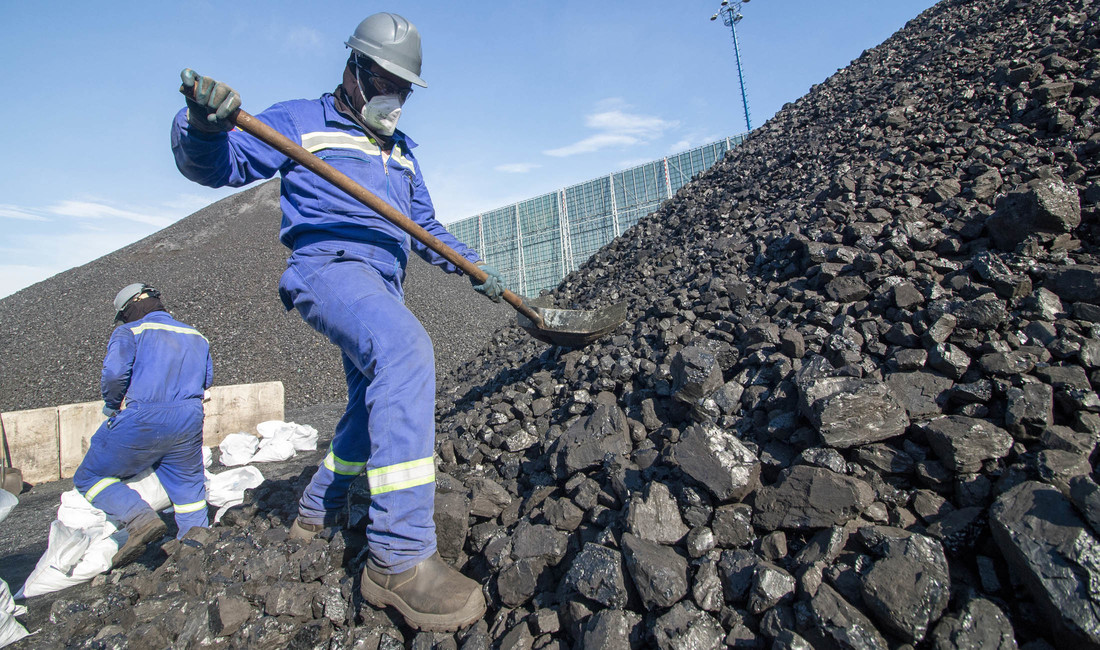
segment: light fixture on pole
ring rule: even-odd
[[[709,19],[713,22],[721,16],[725,25],[730,27],[733,39],[738,75],[742,97],[746,125],[748,132],[752,130],[751,122],[737,36],[736,26],[743,18],[741,11],[742,5],[747,3],[751,0],[722,0],[720,10]]]

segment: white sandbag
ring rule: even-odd
[[[105,513],[88,502],[77,490],[73,489],[60,495],[61,502],[57,512],[57,520],[69,528],[84,530],[95,528],[104,529],[100,536],[108,536],[117,530],[117,523],[109,521]]]
[[[220,453],[220,462],[225,466],[231,466],[242,465],[250,462],[258,447],[260,439],[250,434],[241,432],[228,435],[219,445]]]
[[[293,443],[289,440],[269,438],[261,441],[258,449],[256,453],[252,458],[250,462],[273,462],[286,460],[293,457],[296,453]]]
[[[113,521],[101,510],[96,508],[75,489],[62,494],[56,520],[51,524],[48,547],[16,597],[24,598],[59,590],[88,580],[110,569],[112,559],[121,544],[125,543],[128,533],[119,529],[119,522]],[[162,511],[173,505],[155,473],[150,469],[124,482],[155,510]]]
[[[29,635],[27,631],[11,614],[0,612],[0,648],[16,642]]]
[[[60,521],[54,521],[51,525],[47,549],[15,598],[23,599],[63,589],[86,581],[110,569],[112,558],[128,534],[124,531],[118,531],[111,535],[104,536],[105,528],[95,526],[85,529],[70,528]]]
[[[25,606],[16,605],[6,582],[0,579],[0,613],[5,613],[14,616],[21,616],[25,614],[27,610]]]
[[[249,466],[245,466],[216,474],[206,473],[207,501],[209,505],[224,508],[239,504],[243,501],[245,490],[256,487],[263,483],[264,478],[259,469]]]
[[[0,489],[0,522],[2,522],[10,513],[15,506],[18,505],[18,498],[6,490]]]
[[[257,425],[257,430],[261,437],[288,440],[292,442],[296,451],[316,451],[318,435],[316,429],[308,425],[300,425],[296,423],[273,420],[263,422]]]
[[[209,468],[212,463],[212,455],[213,455],[211,447],[204,446],[202,449],[203,461],[203,468]]]

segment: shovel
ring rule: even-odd
[[[0,459],[0,487],[13,495],[18,495],[22,492],[23,482],[21,470],[10,466],[11,462],[6,436],[6,431],[4,430],[2,418],[0,418],[0,442],[2,442],[2,449],[3,455]]]
[[[227,118],[239,128],[314,172],[385,218],[427,247],[443,257],[481,284],[489,278],[485,272],[410,219],[341,172],[242,109],[238,109]],[[622,303],[595,310],[570,310],[554,308],[545,297],[531,300],[505,289],[501,297],[518,312],[518,324],[536,339],[555,345],[566,347],[581,347],[609,333],[626,319],[626,306]],[[180,91],[189,98],[193,92],[182,85]]]

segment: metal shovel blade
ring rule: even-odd
[[[525,304],[536,311],[542,319],[542,323],[536,323],[520,312],[517,315],[518,324],[535,338],[547,343],[564,347],[581,347],[609,333],[625,321],[627,313],[625,303],[620,303],[595,310],[572,310],[555,308],[549,295],[534,299],[524,299]]]

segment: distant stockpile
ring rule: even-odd
[[[140,641],[151,646],[301,647],[624,648],[993,648],[1100,647],[1100,493],[1092,460],[1100,434],[1100,257],[1100,18],[1096,1],[945,0],[779,113],[728,157],[565,279],[554,293],[560,306],[586,307],[625,300],[631,319],[607,339],[573,352],[549,348],[511,326],[493,335],[488,348],[439,382],[437,512],[440,552],[483,583],[491,606],[485,620],[455,635],[418,634],[366,604],[355,592],[363,539],[355,529],[331,530],[304,548],[284,538],[302,479],[261,487],[226,526],[199,533],[193,544],[165,545],[171,555],[155,573],[137,565],[116,580],[54,604],[37,644],[88,647]]]
[[[290,408],[346,400],[346,387],[338,349],[304,323],[296,313],[286,313],[278,296],[278,284],[289,251],[277,241],[280,216],[277,179],[228,197],[136,243],[0,300],[0,369],[0,410],[35,408],[99,398],[99,373],[112,325],[111,301],[118,289],[134,281],[146,281],[162,290],[166,306],[180,319],[197,327],[211,341],[216,385],[282,380]],[[471,289],[467,279],[432,268],[416,257],[409,262],[405,302],[420,319],[434,342],[439,373],[479,352],[487,337],[511,316],[511,308],[491,303]]]

